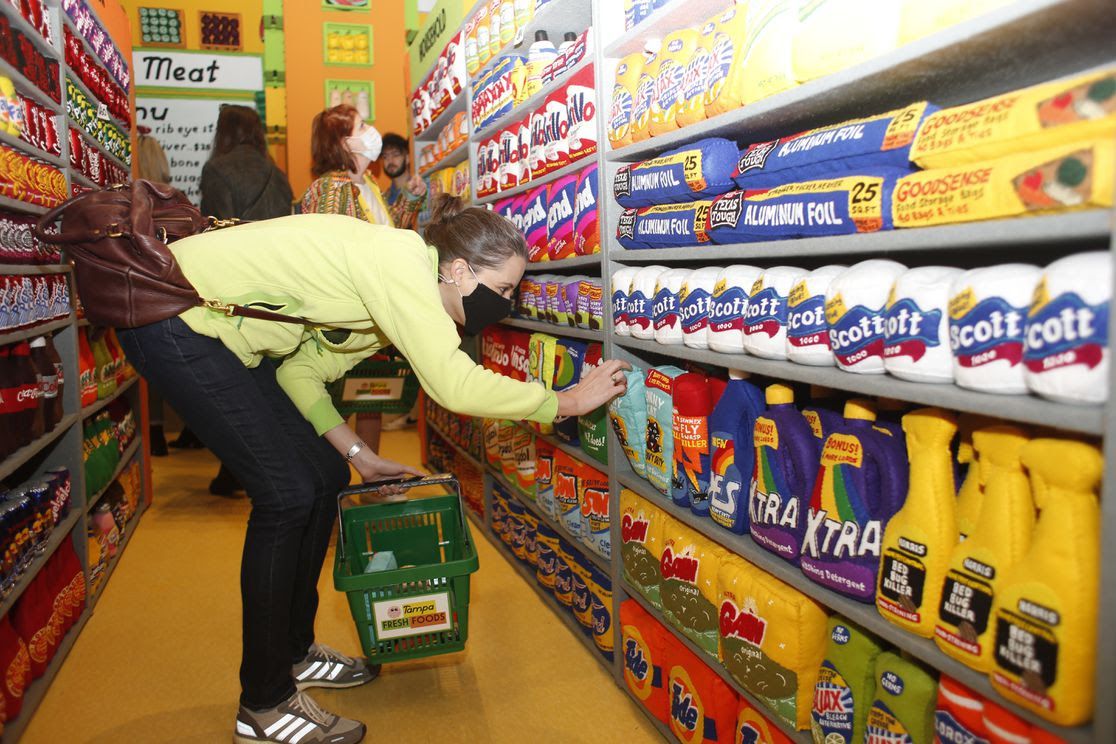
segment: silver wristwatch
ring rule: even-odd
[[[345,456],[346,462],[351,462],[354,457],[366,446],[364,442],[357,440],[348,451]]]

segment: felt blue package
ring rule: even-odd
[[[733,177],[739,187],[746,190],[775,188],[790,183],[829,178],[882,168],[890,168],[910,172],[914,169],[909,160],[910,147],[923,120],[936,111],[937,107],[922,101],[903,108],[868,118],[843,122],[832,126],[807,131],[772,141],[752,144],[741,151]]]
[[[617,239],[624,248],[633,249],[696,246],[710,242],[705,229],[711,202],[703,200],[678,204],[672,204],[626,210],[620,215],[617,231]]]
[[[691,201],[701,197],[716,196],[734,188],[733,176],[739,161],[739,150],[735,142],[722,138],[707,138],[670,151],[658,157],[621,168],[614,177],[613,190],[617,202],[623,207],[634,208]]]
[[[718,244],[876,232],[892,228],[891,196],[896,181],[904,172],[885,169],[879,169],[873,172],[828,179],[788,184],[762,193],[745,195],[744,191],[733,191],[715,199],[708,211],[708,236]]]
[[[631,371],[626,373],[627,387],[625,393],[613,399],[608,406],[610,420],[618,441],[627,458],[632,469],[639,476],[646,477],[645,458],[645,450],[647,422],[647,408],[644,381],[646,371],[634,366]]]

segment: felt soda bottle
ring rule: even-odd
[[[1025,431],[1007,424],[982,428],[973,433],[973,446],[979,457],[981,474],[985,487],[980,518],[970,536],[954,549],[943,588],[934,640],[942,651],[981,671],[988,671],[991,665],[994,629],[990,619],[997,588],[1007,570],[1021,559],[1028,549],[1035,520],[1035,512],[1027,477],[1020,458],[1022,450],[1029,440]]]
[[[1099,553],[1099,507],[1096,494],[1103,468],[1103,459],[1096,447],[1082,442],[1042,438],[1026,444],[1021,458],[1031,477],[1032,492],[1040,514],[1028,553],[1005,574],[994,603],[994,665],[990,682],[1003,696],[1059,725],[1072,727],[1089,721],[1094,705],[1094,673],[1096,654]]]
[[[875,661],[883,649],[881,643],[873,636],[858,626],[835,614],[828,620],[828,640],[824,659],[820,666],[811,710],[811,729],[815,744],[861,744],[864,740],[864,731],[869,708],[875,694]]]
[[[879,613],[895,624],[919,635],[933,637],[943,582],[952,550],[958,541],[955,510],[956,503],[952,457],[950,445],[957,428],[956,419],[952,413],[936,408],[922,408],[907,414],[902,418],[910,466],[909,489],[905,503],[885,528],[882,546],[882,564],[878,579],[876,602]]]
[[[794,391],[788,386],[776,384],[766,388],[767,411],[756,419],[753,438],[755,453],[749,500],[749,524],[752,537],[763,548],[792,563],[797,563],[806,526],[806,511],[808,490],[816,477],[819,458],[819,443],[806,421],[794,406]]]
[[[730,379],[709,417],[710,444],[711,448],[708,495],[709,514],[716,523],[734,533],[743,534],[748,531],[748,495],[755,454],[753,439],[756,419],[764,412],[766,405],[764,393],[755,385],[744,378],[745,374],[730,370]]]
[[[643,69],[646,57],[645,53],[639,52],[622,58],[616,68],[607,128],[607,134],[613,148],[619,148],[632,143],[631,130],[633,124],[635,91]]]
[[[876,686],[875,697],[866,719],[864,744],[887,744],[891,742],[904,742],[908,744],[932,744],[934,740],[934,716],[937,693],[936,679],[919,665],[892,652],[883,652],[876,659]]]

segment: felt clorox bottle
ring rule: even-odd
[[[863,602],[874,601],[883,531],[889,520],[898,510],[907,491],[907,461],[902,440],[874,426],[876,414],[872,402],[862,399],[851,399],[846,403],[843,423],[830,433],[822,447],[819,467],[807,512],[800,564],[804,573],[814,581],[833,590]]]
[[[806,526],[805,512],[809,490],[816,477],[819,457],[819,443],[806,421],[795,407],[793,390],[787,386],[775,383],[766,389],[767,412],[756,419],[753,438],[755,453],[749,498],[749,524],[752,537],[763,548],[792,563],[797,563]]]
[[[956,417],[951,413],[938,408],[922,408],[903,416],[910,466],[909,489],[905,503],[890,521],[885,530],[882,547],[882,565],[879,573],[876,603],[880,614],[896,624],[914,633],[927,637],[933,636],[942,586],[952,551],[958,541],[955,508],[956,502],[951,443],[957,429]]]
[[[864,740],[864,731],[869,708],[875,693],[875,660],[884,649],[879,641],[861,628],[839,616],[835,615],[829,618],[827,647],[815,687],[811,716],[811,729],[815,744],[861,744]]]
[[[724,391],[709,417],[711,456],[708,493],[709,497],[709,514],[716,523],[734,533],[743,534],[748,531],[748,498],[755,454],[753,435],[756,420],[766,409],[765,394],[741,374],[730,369],[730,378]]]
[[[1099,507],[1096,494],[1103,468],[1103,459],[1096,447],[1079,441],[1035,439],[1023,448],[1022,461],[1030,474],[1033,494],[1040,514],[1028,552],[1004,577],[993,608],[994,638],[992,684],[1003,696],[1064,727],[1087,722],[1094,710],[1099,554]]]
[[[994,628],[990,617],[997,589],[1008,569],[1021,559],[1028,549],[1035,522],[1035,511],[1029,484],[1021,460],[1022,450],[1029,440],[1026,432],[1014,426],[996,425],[977,430],[972,434],[974,450],[979,456],[981,476],[985,486],[980,518],[970,535],[954,549],[942,592],[938,623],[935,629],[935,641],[944,652],[981,671],[988,671],[991,665]]]
[[[864,744],[889,744],[893,742],[903,742],[907,744],[932,744],[934,740],[934,715],[936,707],[937,687],[936,679],[919,665],[891,652],[883,652],[876,659],[876,685],[875,698],[869,711],[865,727]]]

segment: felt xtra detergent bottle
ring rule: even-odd
[[[776,383],[766,389],[767,411],[756,419],[753,438],[755,453],[749,500],[749,520],[751,536],[760,546],[792,563],[798,562],[806,525],[807,494],[816,477],[820,450],[819,443],[806,421],[795,407],[793,389]]]
[[[1096,654],[1099,553],[1099,507],[1096,494],[1103,468],[1103,459],[1096,447],[1082,442],[1044,438],[1034,440],[1023,448],[1022,461],[1030,474],[1034,498],[1040,513],[1029,551],[1004,577],[993,607],[994,636],[992,684],[1003,696],[1062,726],[1076,726],[1090,719],[1094,704],[1094,673]]]
[[[950,446],[957,429],[956,415],[939,408],[921,408],[907,414],[902,418],[910,466],[909,489],[903,506],[888,523],[884,533],[881,569],[879,573],[876,602],[879,613],[895,624],[924,637],[933,637],[942,586],[952,552],[958,541],[955,509],[956,497],[952,455]]]
[[[755,454],[753,435],[756,419],[767,409],[764,394],[757,386],[730,370],[730,378],[724,391],[709,417],[711,460],[708,492],[710,517],[718,524],[736,534],[745,534],[748,530],[748,498]]]
[[[978,429],[972,435],[975,452],[979,454],[981,475],[985,487],[980,517],[969,537],[954,548],[942,592],[938,623],[935,629],[935,641],[944,652],[981,671],[990,671],[993,645],[991,613],[997,588],[1007,570],[1021,559],[1029,547],[1035,521],[1035,510],[1029,483],[1020,458],[1023,448],[1030,441],[1027,433],[1019,428],[1002,424]]]
[[[835,591],[863,602],[874,602],[883,531],[891,517],[897,512],[907,491],[907,468],[906,455],[900,439],[874,427],[875,411],[871,402],[863,399],[851,399],[845,404],[844,423],[828,436],[821,450],[820,463],[809,506],[800,562],[803,572],[814,581]]]
[[[815,744],[861,744],[864,740],[864,732],[868,711],[875,694],[875,664],[877,656],[883,651],[881,643],[873,636],[858,626],[834,614],[828,621],[828,643],[815,687],[811,716],[811,729]]]

